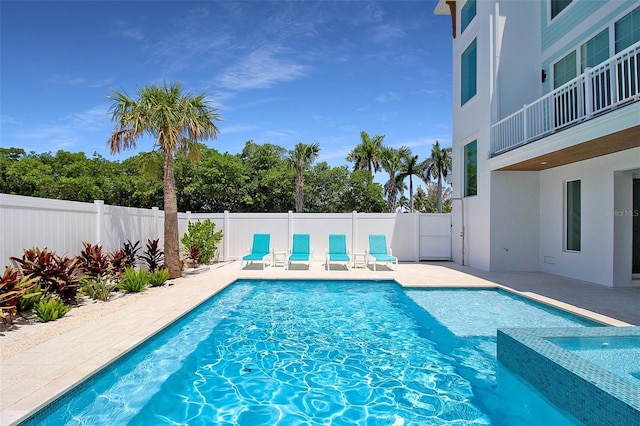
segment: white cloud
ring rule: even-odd
[[[112,34],[117,37],[137,41],[143,41],[144,37],[142,30],[138,28],[132,26],[128,23],[122,20],[114,23],[114,26],[112,30]]]
[[[400,99],[400,97],[397,93],[390,91],[388,91],[384,93],[379,95],[375,98],[376,101],[380,103],[384,103],[392,101],[396,101]]]
[[[304,77],[308,71],[308,67],[290,59],[278,57],[281,49],[275,48],[262,48],[254,51],[223,71],[217,78],[217,83],[226,89],[238,91],[260,88],[266,88],[271,87],[279,83],[298,79]]]

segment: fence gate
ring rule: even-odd
[[[451,260],[451,214],[420,214],[419,223],[419,230],[420,234],[419,245],[419,260]]]

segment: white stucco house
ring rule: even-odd
[[[452,138],[453,174],[453,261],[483,270],[500,271],[539,271],[610,286],[640,286],[640,3],[636,0],[439,0],[434,13],[451,16],[453,38],[453,131]]]

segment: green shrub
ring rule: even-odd
[[[132,293],[141,292],[145,290],[148,282],[150,281],[150,277],[151,273],[145,269],[141,269],[138,271],[132,268],[126,268],[122,277],[117,287],[128,293]]]
[[[40,287],[36,286],[36,287],[29,291],[24,293],[20,299],[17,306],[18,312],[25,312],[31,310],[37,302],[41,300],[43,296]]]
[[[150,274],[149,279],[149,284],[153,287],[162,286],[168,280],[170,276],[168,268],[161,268]]]
[[[105,277],[102,278],[98,277],[93,279],[85,280],[82,283],[81,288],[82,292],[91,298],[95,300],[103,301],[107,301],[113,291],[117,288],[117,284],[111,278]]]
[[[34,305],[34,311],[36,318],[39,322],[44,322],[53,321],[64,316],[71,308],[70,306],[66,304],[59,300],[51,298],[46,298],[41,300]]]
[[[186,256],[196,263],[207,263],[212,260],[216,252],[218,243],[222,240],[222,231],[215,232],[215,224],[209,218],[203,221],[193,222],[189,222],[187,232],[182,236],[181,241],[185,248]],[[197,259],[192,258],[196,252]]]

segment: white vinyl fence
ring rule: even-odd
[[[224,261],[239,260],[251,245],[253,233],[271,233],[271,246],[276,251],[289,251],[293,233],[307,233],[311,235],[312,257],[316,262],[324,259],[329,234],[345,234],[352,253],[363,253],[368,247],[368,234],[385,234],[389,245],[400,261],[413,261],[437,259],[451,259],[451,218],[450,214],[366,213],[229,213],[178,213],[179,235],[185,234],[189,222],[210,219],[223,234],[215,260]],[[11,256],[20,257],[24,249],[32,247],[46,248],[62,255],[74,256],[80,253],[83,241],[102,245],[106,251],[118,250],[128,239],[132,242],[140,241],[143,248],[149,239],[159,238],[163,244],[163,229],[164,213],[157,208],[143,209],[105,205],[102,201],[98,200],[93,203],[86,203],[0,194],[0,265],[9,265]]]

